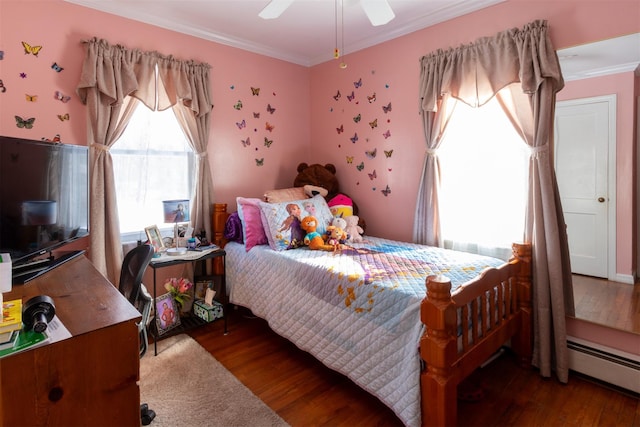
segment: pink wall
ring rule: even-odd
[[[617,273],[631,276],[635,268],[636,252],[634,235],[635,209],[636,191],[633,178],[635,136],[635,107],[636,99],[634,95],[635,77],[633,71],[606,76],[567,82],[564,89],[558,94],[558,101],[615,94],[617,98],[616,115],[616,175],[616,209],[617,213],[616,222],[617,230],[616,235]]]
[[[476,12],[356,53],[346,55],[347,69],[339,69],[335,61],[306,68],[56,0],[29,1],[29,15],[24,13],[25,1],[1,0],[0,5],[0,50],[4,51],[4,59],[0,61],[0,77],[8,91],[0,94],[0,134],[34,139],[47,138],[60,134],[65,143],[86,144],[85,109],[74,94],[84,54],[80,41],[94,36],[127,46],[210,63],[214,105],[209,150],[216,201],[234,205],[236,196],[260,196],[265,190],[291,186],[298,162],[335,163],[342,189],[357,201],[370,234],[410,241],[418,182],[421,174],[424,146],[417,96],[420,57],[436,49],[454,46],[513,27],[518,28],[535,19],[548,19],[555,48],[562,48],[640,31],[640,3],[633,1],[535,1],[513,0]],[[618,220],[618,236],[623,245],[619,255],[635,245],[623,227],[630,221],[628,216]],[[37,119],[32,130],[16,128],[15,115]],[[624,168],[618,179],[619,190],[630,177],[628,158],[618,161]],[[25,54],[21,41],[43,46],[37,57]],[[56,90],[72,96],[66,104],[53,98]],[[60,74],[50,69],[54,61],[64,69]],[[267,120],[266,103],[277,109]],[[38,102],[26,102],[25,94],[38,96]],[[263,143],[264,135],[275,142],[267,149]],[[618,263],[618,268],[627,269],[632,263],[625,260]],[[268,134],[264,127],[266,120],[276,127]],[[260,88],[260,97],[251,95],[250,87]],[[70,121],[60,121],[56,116],[70,114]],[[244,103],[242,111],[233,108],[239,99]],[[241,130],[236,126],[244,119],[248,126]],[[360,137],[354,145],[350,139],[356,132]],[[261,112],[260,120],[253,120],[253,112]],[[251,138],[251,145],[245,148],[241,142]],[[265,165],[257,167],[256,160],[262,158]],[[385,113],[382,107],[390,104],[393,108]],[[358,127],[353,119],[359,114],[361,118]],[[339,89],[342,96],[337,102],[334,97]],[[377,118],[377,128],[368,124]],[[619,142],[624,150],[630,142]],[[376,101],[368,101],[375,91]],[[335,130],[342,124],[345,132]],[[358,89],[353,82],[363,82]],[[347,99],[353,90],[354,100]],[[388,184],[390,192],[384,196]]]
[[[259,196],[267,189],[292,185],[291,173],[299,161],[308,159],[310,134],[309,99],[309,72],[307,68],[100,12],[58,0],[28,1],[29,14],[24,13],[26,2],[18,0],[1,0],[0,5],[0,50],[4,51],[4,59],[0,61],[0,76],[7,91],[0,94],[0,134],[39,140],[60,134],[64,143],[86,144],[85,110],[75,93],[85,52],[80,41],[96,37],[131,48],[157,52],[183,59],[193,59],[211,64],[211,82],[214,105],[209,152],[217,201],[235,204],[236,195]],[[25,118],[36,117],[33,129],[16,128],[15,115]],[[21,41],[42,47],[37,56],[25,54]],[[67,104],[54,99],[55,90],[72,96]],[[54,61],[65,69],[58,73],[50,69]],[[37,102],[26,102],[25,94],[38,96]],[[56,117],[68,113],[71,119],[63,122]],[[235,124],[243,120],[248,125],[241,131]],[[264,146],[265,134],[273,142],[269,148]],[[275,126],[271,133],[265,130],[266,121]],[[266,111],[267,103],[277,110],[272,115]],[[245,107],[241,110],[233,109],[239,99]],[[260,96],[252,95],[251,87],[260,88]],[[242,143],[249,136],[251,143],[250,147],[244,147]],[[255,158],[264,159],[263,166],[257,167]],[[260,119],[253,119],[253,112],[260,112]],[[27,74],[26,78],[19,77],[22,72]]]
[[[438,49],[455,46],[514,27],[518,28],[536,19],[545,19],[549,22],[552,40],[556,49],[563,48],[633,33],[640,31],[640,3],[627,1],[598,1],[592,2],[564,1],[524,1],[512,0],[356,53],[346,55],[347,69],[340,69],[335,60],[312,67],[311,82],[312,154],[317,161],[338,164],[342,190],[357,199],[362,215],[366,217],[369,233],[406,240],[411,239],[416,197],[424,153],[424,141],[418,110],[419,57]],[[635,197],[631,191],[632,155],[631,119],[626,105],[633,92],[629,83],[625,83],[626,93],[619,96],[625,104],[618,136],[618,207],[620,211],[618,221],[618,268],[620,274],[631,274],[635,262],[632,257],[635,239],[630,232],[633,223],[631,205]],[[359,110],[364,118],[390,119],[391,138],[386,139],[362,126],[370,139],[358,146],[335,131],[335,126],[342,122],[350,124],[351,137],[357,126],[348,118]],[[344,94],[352,91],[354,81],[362,77],[365,83],[356,94],[362,103],[357,106],[347,102],[332,102],[331,96],[339,89]],[[385,116],[379,107],[392,101],[393,113]],[[378,98],[375,104],[368,104],[365,95],[377,92]],[[379,151],[376,159],[368,159],[365,152],[375,148]],[[392,193],[385,198],[378,190],[388,184]],[[389,160],[380,152],[382,148],[394,151]],[[354,154],[358,157],[354,164],[348,165],[345,158]],[[372,182],[365,173],[375,169],[377,178]],[[365,161],[365,168],[360,173],[354,166]],[[339,104],[339,110],[329,108]]]

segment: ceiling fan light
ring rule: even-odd
[[[395,18],[395,14],[386,0],[360,0],[360,3],[365,13],[373,26],[380,26],[386,24]]]
[[[292,4],[294,0],[272,0],[260,11],[259,16],[263,19],[273,19],[277,18]]]

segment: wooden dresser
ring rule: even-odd
[[[0,359],[0,426],[140,426],[139,361],[139,338],[136,323],[141,317],[139,313],[93,265],[85,256],[80,256],[23,285],[14,285],[12,291],[4,294],[5,301],[20,298],[25,302],[34,295],[49,295],[54,301],[57,316],[73,336],[67,339]]]

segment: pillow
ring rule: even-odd
[[[233,212],[228,218],[226,222],[223,235],[229,241],[237,242],[241,244],[244,243],[242,227],[242,222],[239,216],[238,212]]]
[[[264,194],[264,200],[269,203],[277,203],[293,201],[303,199],[308,197],[305,192],[303,187],[292,187],[294,188],[279,189],[268,191]]]
[[[325,200],[322,196],[318,195],[312,198],[300,199],[300,200],[278,203],[272,203],[260,202],[260,208],[262,215],[264,229],[271,248],[277,251],[296,248],[304,245],[301,241],[306,233],[300,229],[299,219],[307,216],[312,215],[318,220],[318,224],[317,231],[321,234],[325,233],[333,218]],[[297,215],[297,221],[293,221],[295,212]]]
[[[242,228],[246,252],[255,246],[268,244],[261,218],[259,203],[261,203],[260,199],[254,198],[249,198],[237,197],[237,211],[242,223]]]

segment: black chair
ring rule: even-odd
[[[144,356],[146,352],[148,344],[147,333],[147,325],[150,316],[152,304],[152,297],[142,283],[143,276],[153,256],[154,250],[151,245],[146,244],[137,246],[125,255],[122,266],[119,284],[119,289],[122,295],[143,315],[138,327],[140,334],[140,357]]]
[[[136,247],[127,253],[123,261],[119,284],[119,289],[122,294],[142,315],[142,319],[138,325],[138,329],[140,337],[140,357],[143,357],[148,348],[147,325],[149,321],[153,299],[145,287],[142,283],[143,276],[154,254],[154,250],[151,245],[145,244]],[[142,425],[148,425],[155,417],[155,412],[145,403],[140,406]]]

